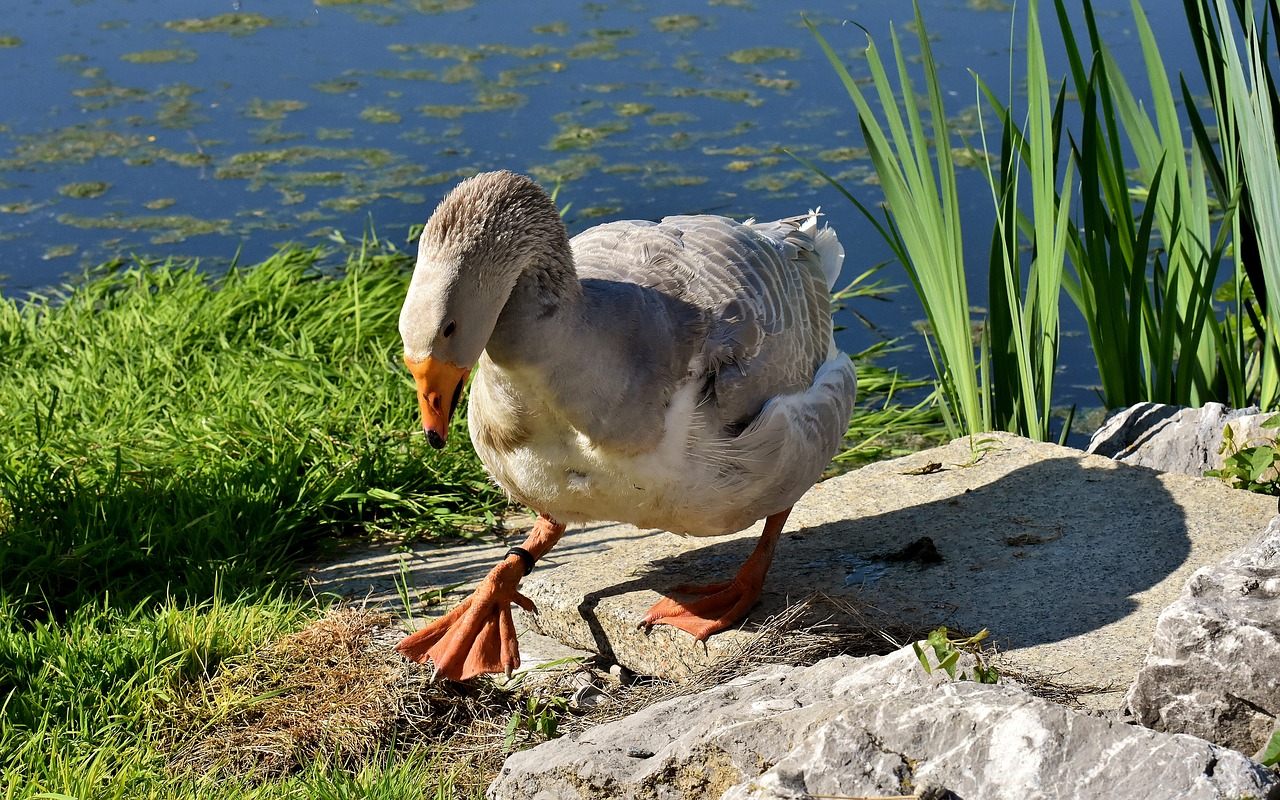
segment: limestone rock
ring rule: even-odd
[[[1111,416],[1093,436],[1086,451],[1138,466],[1199,477],[1208,470],[1220,468],[1223,462],[1219,452],[1225,426],[1231,425],[1237,442],[1243,447],[1264,440],[1275,440],[1275,433],[1259,426],[1274,414],[1262,413],[1255,407],[1231,410],[1219,403],[1207,403],[1198,409],[1153,403],[1141,403],[1122,410]]]
[[[1179,599],[1160,614],[1149,653],[1128,695],[1129,708],[1139,722],[1157,730],[1190,734],[1251,754],[1264,746],[1280,717],[1280,517],[1273,518],[1260,540],[1217,564],[1195,571]]]
[[[491,800],[582,798],[725,798],[729,800],[795,799],[813,796],[906,796],[926,787],[958,796],[996,799],[1153,797],[1172,798],[1280,797],[1276,775],[1238,753],[1189,736],[1166,734],[1079,713],[1034,697],[1011,685],[992,686],[952,681],[941,673],[925,674],[909,647],[884,657],[834,657],[809,667],[772,666],[693,696],[663,702],[626,718],[510,756],[488,794]]]

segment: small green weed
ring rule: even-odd
[[[980,683],[993,684],[998,683],[999,677],[998,668],[987,663],[982,656],[980,644],[990,633],[985,629],[973,636],[963,639],[955,639],[951,637],[946,627],[942,626],[931,632],[924,644],[933,651],[937,664],[931,664],[925,648],[918,642],[913,642],[912,647],[917,657],[927,673],[931,674],[936,669],[942,669],[954,680],[969,680]],[[975,659],[975,665],[971,674],[957,669],[961,653],[969,652]]]
[[[1278,727],[1271,736],[1258,761],[1264,766],[1276,768],[1280,766],[1280,727]]]
[[[568,702],[562,697],[542,698],[532,694],[526,701],[526,708],[522,711],[517,711],[513,713],[505,729],[505,744],[508,749],[514,749],[518,739],[525,735],[550,739],[557,738],[560,718],[568,709]]]
[[[1223,440],[1218,451],[1223,457],[1223,468],[1206,471],[1205,476],[1216,477],[1233,487],[1263,494],[1280,495],[1280,477],[1277,473],[1277,465],[1280,461],[1280,445],[1275,438],[1264,439],[1254,445],[1254,440],[1240,443],[1232,426],[1228,425],[1223,430]],[[1280,415],[1274,415],[1261,424],[1262,428],[1272,430],[1280,428]]]

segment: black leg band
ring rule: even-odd
[[[537,559],[528,551],[520,547],[511,547],[505,555],[517,555],[521,560],[524,567],[524,573],[526,576],[532,572]]]

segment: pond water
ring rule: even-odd
[[[879,199],[848,98],[801,19],[806,13],[858,75],[865,36],[853,20],[887,48],[890,23],[909,38],[910,3],[775,0],[688,2],[594,2],[519,4],[489,0],[7,0],[0,36],[0,290],[21,297],[115,256],[198,257],[211,269],[261,259],[285,241],[320,244],[335,236],[358,242],[372,224],[381,238],[399,243],[459,177],[500,166],[530,173],[559,192],[572,233],[605,220],[706,212],[770,219],[822,206],[849,251],[846,279],[890,257],[872,229],[842,197],[783,150],[814,159],[871,204]],[[1009,84],[1011,6],[990,0],[921,0],[953,114],[974,116],[974,69],[995,87]],[[884,302],[861,302],[856,309],[874,328],[849,319],[842,346],[855,352],[883,335],[913,335],[911,323],[923,314],[905,289]],[[1094,406],[1092,358],[1079,321],[1068,319],[1060,401]],[[1105,36],[1132,77],[1143,74],[1127,1],[1095,0]],[[964,183],[970,262],[984,270],[991,216],[989,192],[973,172]],[[1151,21],[1172,68],[1194,69],[1180,6]],[[922,345],[897,360],[913,375],[930,372]],[[1051,3],[1044,4],[1047,39],[1056,40]],[[899,267],[884,272],[891,283],[906,283]],[[1060,58],[1050,74],[1066,74]]]

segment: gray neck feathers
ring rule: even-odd
[[[521,350],[535,346],[537,321],[552,317],[568,305],[575,305],[582,293],[573,262],[567,231],[552,200],[540,186],[526,177],[505,171],[480,174],[458,185],[439,205],[424,231],[423,244],[456,255],[458,262],[475,270],[478,291],[507,297],[487,349],[493,359],[518,358]]]

